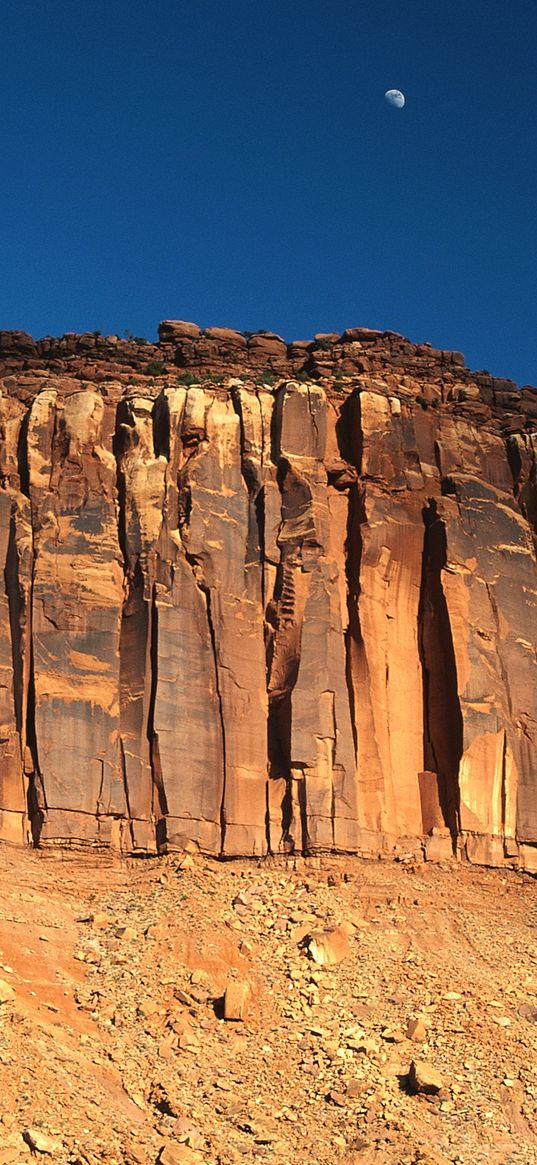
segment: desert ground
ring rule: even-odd
[[[537,881],[528,875],[461,865],[323,857],[220,862],[193,855],[141,860],[55,850],[26,852],[0,848],[0,1165],[25,1165],[38,1161],[69,1165],[286,1165],[292,1160],[319,1165],[528,1165],[537,1161]],[[322,951],[332,951],[337,962],[322,964]]]

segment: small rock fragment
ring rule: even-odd
[[[414,1042],[424,1042],[427,1038],[427,1030],[424,1021],[419,1017],[411,1017],[407,1023],[405,1033],[406,1037]]]
[[[355,1078],[351,1078],[347,1084],[347,1094],[350,1099],[355,1099],[361,1096],[368,1087],[368,1083],[369,1082]]]
[[[224,1019],[228,1021],[240,1021],[244,1020],[250,991],[249,984],[243,981],[232,981],[227,986],[224,997]]]
[[[15,991],[11,985],[6,981],[4,979],[0,979],[0,1004],[8,1002],[15,998]]]
[[[329,1093],[329,1098],[332,1103],[338,1107],[346,1107],[347,1103],[347,1097],[342,1093],[335,1089],[332,1089]]]
[[[36,1128],[28,1128],[24,1130],[22,1135],[24,1140],[34,1152],[52,1155],[60,1151],[62,1147],[61,1143],[56,1139],[51,1137],[40,1129]]]
[[[397,1044],[402,1043],[405,1037],[404,1033],[399,1028],[384,1028],[381,1033],[381,1037],[385,1042]]]
[[[115,932],[115,936],[122,941],[133,941],[138,937],[138,933],[136,929],[130,926],[119,926]]]
[[[104,912],[97,912],[90,919],[93,929],[102,930],[106,929],[111,923],[111,917]]]
[[[408,1082],[410,1090],[414,1093],[419,1093],[431,1095],[438,1094],[443,1088],[442,1076],[430,1065],[426,1062],[421,1060],[411,1061],[408,1077]]]

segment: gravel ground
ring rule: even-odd
[[[531,1165],[537,1162],[537,885],[529,876],[466,866],[379,862],[333,857],[220,863],[198,857],[120,862],[98,854],[21,853],[5,848],[0,851],[3,898],[0,920],[0,1165],[18,1165],[39,1159],[65,1165],[247,1165],[251,1162],[286,1165],[292,1157],[325,1165],[481,1165]],[[339,962],[321,966],[310,935]],[[414,1060],[424,1092],[412,1092],[407,1074]]]

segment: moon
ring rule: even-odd
[[[405,96],[399,89],[390,89],[385,92],[385,97],[388,103],[392,106],[400,109],[404,107],[405,103]]]

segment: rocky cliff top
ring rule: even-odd
[[[534,430],[537,419],[537,388],[529,385],[520,388],[509,379],[495,377],[486,371],[470,371],[461,352],[433,348],[429,343],[415,344],[394,332],[352,326],[341,333],[317,333],[313,338],[287,343],[275,333],[263,330],[251,333],[220,327],[201,328],[193,322],[169,320],[159,324],[157,344],[129,334],[126,338],[93,332],[35,339],[23,331],[0,331],[0,376],[3,390],[29,402],[52,375],[56,391],[78,391],[83,383],[116,400],[126,389],[141,388],[156,396],[164,383],[225,385],[228,377],[274,387],[282,377],[321,383],[332,396],[344,395],[358,385],[379,392],[417,400],[423,408],[444,404],[451,410],[484,421],[499,420],[506,431]]]

